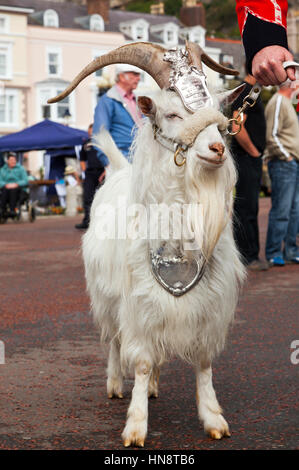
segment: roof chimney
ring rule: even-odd
[[[152,4],[150,7],[150,13],[153,15],[164,15],[164,2],[158,2],[160,3]]]
[[[199,25],[205,28],[206,26],[205,10],[204,5],[200,2],[196,2],[196,0],[183,0],[183,6],[180,10],[180,19],[183,24],[190,27]]]
[[[109,23],[109,14],[110,4],[109,0],[87,0],[87,9],[88,15],[97,14],[101,15],[105,23]]]
[[[182,0],[183,6],[184,7],[192,7],[196,6],[197,2],[197,0]]]

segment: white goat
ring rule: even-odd
[[[94,318],[100,328],[103,339],[111,342],[108,364],[107,392],[109,397],[123,397],[123,373],[127,368],[135,367],[135,382],[126,425],[122,435],[125,446],[134,445],[143,446],[147,431],[148,395],[158,396],[158,371],[162,363],[174,354],[194,365],[196,372],[198,414],[206,431],[215,439],[229,435],[229,428],[222,414],[212,384],[211,360],[222,351],[229,326],[232,320],[238,297],[238,289],[244,277],[244,271],[233,239],[230,216],[232,201],[232,192],[236,177],[234,165],[216,123],[206,126],[197,136],[193,146],[187,152],[185,166],[179,167],[174,164],[173,153],[162,146],[155,140],[151,120],[155,122],[165,135],[176,140],[191,130],[190,121],[206,120],[209,111],[205,108],[191,116],[183,107],[179,97],[173,92],[161,91],[155,101],[139,99],[142,110],[152,118],[140,129],[134,144],[133,165],[128,165],[123,157],[123,167],[112,174],[105,184],[97,193],[92,205],[90,226],[83,238],[83,253],[88,290],[90,294]],[[108,203],[118,211],[124,212],[134,204],[140,204],[147,208],[154,203],[170,205],[200,204],[203,209],[203,224],[199,228],[195,214],[191,215],[191,224],[207,262],[203,277],[190,291],[179,297],[173,296],[157,283],[152,272],[149,256],[150,250],[155,250],[161,246],[161,240],[133,239],[100,239],[102,233],[115,223],[114,212],[104,218],[100,207]],[[115,148],[111,153],[112,142],[103,132],[99,139],[100,145],[116,168],[121,166],[120,155]],[[167,255],[175,255],[178,240],[168,240]],[[190,253],[183,248],[184,240],[180,240],[180,250],[189,257]],[[123,207],[119,205],[120,198],[124,203]],[[134,223],[134,216],[127,223]]]
[[[157,396],[159,371],[163,362],[175,355],[192,364],[196,372],[198,414],[206,432],[213,438],[218,439],[229,435],[229,427],[222,415],[212,384],[211,360],[223,350],[229,326],[232,322],[240,288],[245,275],[233,238],[231,225],[232,193],[236,178],[234,164],[221,134],[227,123],[226,119],[217,109],[218,98],[212,99],[206,87],[201,61],[220,73],[238,75],[237,71],[216,64],[197,44],[187,42],[185,48],[167,51],[156,44],[140,42],[123,46],[96,59],[83,69],[63,93],[48,101],[53,102],[63,99],[87,76],[104,66],[115,63],[128,63],[139,67],[151,74],[161,88],[155,99],[140,97],[138,102],[142,111],[148,118],[137,134],[134,144],[132,165],[127,163],[106,131],[100,135],[98,144],[109,157],[113,171],[102,188],[96,194],[91,210],[90,226],[83,238],[83,253],[87,285],[95,321],[100,329],[102,340],[110,342],[107,387],[108,397],[123,397],[123,376],[128,371],[135,370],[135,382],[125,427],[122,434],[124,446],[143,446],[147,434],[148,396]],[[174,218],[162,211],[153,222],[148,216],[153,205],[173,208]],[[181,219],[181,207],[193,207],[183,219],[183,230],[177,238],[177,221]],[[162,233],[148,236],[160,224],[161,228],[169,223],[169,237]],[[115,226],[116,219],[125,221],[125,233],[116,235]],[[141,227],[146,236],[135,236]],[[135,210],[143,208],[143,218]],[[191,232],[195,243],[189,246]],[[238,91],[233,91],[230,97],[235,98]],[[174,142],[183,147],[177,149]]]

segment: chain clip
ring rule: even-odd
[[[260,84],[255,84],[252,88],[247,96],[243,99],[243,103],[242,106],[238,109],[237,114],[236,116],[228,120],[228,130],[228,134],[232,136],[236,135],[241,131],[243,120],[243,113],[247,108],[248,107],[253,107],[255,104],[260,94],[262,88]],[[238,126],[238,129],[234,132],[232,130],[229,130],[230,126],[232,129],[232,127],[233,122],[234,123]]]

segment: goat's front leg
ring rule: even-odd
[[[115,397],[119,398],[123,398],[123,377],[121,369],[120,360],[120,344],[118,338],[113,338],[110,344],[110,348],[109,352],[107,372],[107,394],[109,399]]]
[[[152,366],[147,360],[140,360],[135,367],[135,383],[132,392],[132,397],[127,416],[127,421],[122,435],[123,443],[125,447],[136,445],[136,446],[143,447],[147,432],[148,410],[148,394],[149,382],[152,371]]]
[[[225,436],[230,436],[229,427],[226,421],[222,415],[222,410],[217,400],[214,388],[212,382],[212,369],[210,363],[209,365],[205,364],[205,365],[196,369],[196,395],[199,418],[203,423],[205,431],[212,439],[220,439]]]

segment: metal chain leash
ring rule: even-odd
[[[262,88],[261,85],[257,84],[253,86],[248,95],[244,98],[242,106],[238,109],[237,114],[236,116],[228,120],[229,124],[228,125],[228,134],[232,136],[237,135],[240,131],[242,127],[243,119],[243,112],[249,107],[253,107],[255,104],[260,94]],[[237,126],[238,128],[236,131],[232,132],[232,126],[234,122]]]
[[[238,110],[237,115],[233,118],[229,119],[228,130],[228,134],[233,136],[239,133],[242,127],[243,119],[243,113],[247,107],[253,107],[255,104],[262,89],[262,86],[257,82],[252,88],[249,94],[244,98],[242,106]],[[299,71],[299,63],[292,60],[282,63],[285,70],[289,67],[294,67],[298,74]],[[235,132],[229,129],[234,122],[238,128]],[[297,76],[298,81],[298,75]]]

